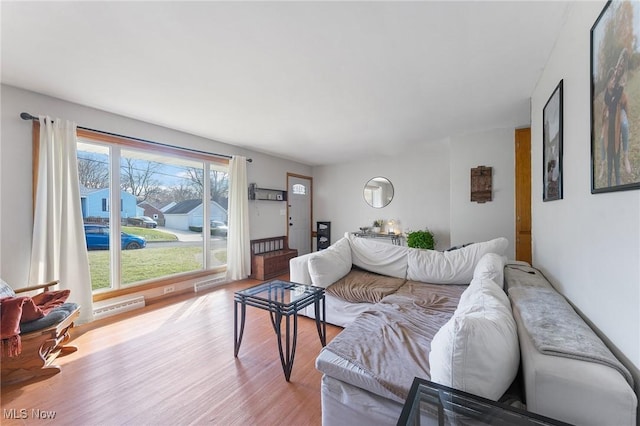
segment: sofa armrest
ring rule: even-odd
[[[637,397],[622,375],[613,368],[597,363],[543,354],[536,349],[527,331],[524,327],[518,311],[514,309],[514,316],[518,325],[518,332],[520,341],[527,410],[573,424],[588,425],[599,425],[610,424],[631,426],[636,424]]]
[[[290,259],[290,281],[297,283],[309,285],[313,285],[309,271],[308,264],[308,260],[319,252],[313,252]]]

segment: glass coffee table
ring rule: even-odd
[[[269,311],[272,325],[276,334],[281,362],[286,381],[289,381],[293,365],[297,340],[297,317],[300,310],[312,304],[314,305],[316,326],[322,347],[326,346],[325,297],[324,288],[311,286],[278,280],[272,280],[234,293],[234,356],[238,357],[244,329],[246,313],[246,307],[250,306]],[[285,336],[284,349],[281,323],[284,316],[285,322],[284,332]],[[293,317],[293,331],[291,331],[291,317]]]
[[[505,426],[526,425],[540,425],[569,426],[569,424],[478,396],[419,378],[415,378],[399,419],[397,425],[501,425]]]

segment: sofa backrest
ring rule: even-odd
[[[489,241],[472,244],[454,251],[441,252],[432,250],[409,249],[407,275],[407,280],[426,282],[436,284],[469,284],[473,278],[475,268],[482,257],[488,253],[494,253],[503,256],[509,241],[505,238],[501,237]]]
[[[349,241],[351,248],[351,256],[353,265],[357,266],[365,270],[376,273],[393,277],[405,279],[407,275],[408,253],[410,249],[407,247],[394,245],[377,241],[371,239],[356,237],[346,232],[345,236]]]
[[[372,239],[360,238],[345,232],[345,236],[327,249],[294,258],[290,262],[290,279],[295,282],[326,287],[346,275],[353,265],[370,272],[393,277],[436,284],[469,284],[474,277],[478,265],[482,271],[483,277],[494,279],[501,287],[503,283],[502,272],[505,259],[503,255],[508,243],[506,238],[499,238],[485,242],[476,243],[454,251],[444,252],[417,249],[383,243]],[[487,253],[495,253],[493,255],[481,260]]]

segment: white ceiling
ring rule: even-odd
[[[309,165],[330,164],[364,156],[397,152],[455,135],[495,128],[513,128],[529,124],[529,99],[567,14],[568,2],[477,1],[469,2],[34,2],[1,2],[2,82],[11,85],[238,146],[293,159]],[[45,111],[27,111],[34,114],[49,114]]]

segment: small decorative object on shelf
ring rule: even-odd
[[[283,190],[263,188],[258,188],[256,184],[253,183],[249,185],[249,200],[255,200],[278,201],[287,201],[287,191]]]
[[[387,233],[390,234],[395,234],[396,232],[396,224],[395,220],[392,219],[388,222],[387,227]]]

